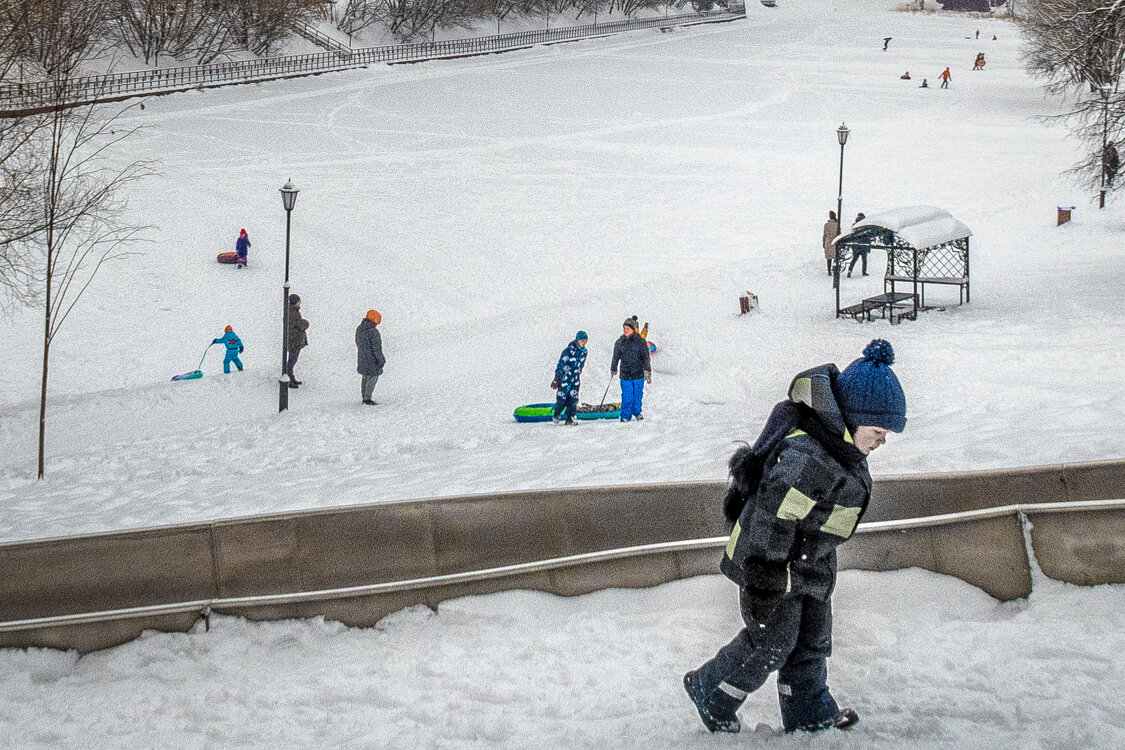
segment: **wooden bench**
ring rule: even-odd
[[[969,287],[969,277],[919,277],[917,280],[920,286],[920,306],[925,307],[925,284],[935,284],[959,286],[959,304],[964,304]],[[913,284],[914,280],[911,276],[884,276],[885,290],[889,284],[891,290],[895,290],[895,284]]]

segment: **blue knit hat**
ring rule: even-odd
[[[903,390],[890,366],[894,361],[894,352],[889,342],[876,338],[864,350],[864,356],[854,361],[836,378],[835,389],[841,411],[848,427],[853,430],[860,426],[880,427],[895,432],[903,432],[906,422],[906,404]]]
[[[588,340],[587,332],[579,330],[575,336],[575,340]]]

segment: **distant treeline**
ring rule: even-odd
[[[243,49],[258,55],[274,54],[282,42],[294,34],[294,26],[331,21],[341,32],[351,35],[370,27],[383,27],[403,42],[429,37],[438,29],[469,28],[487,19],[548,18],[565,14],[572,18],[594,18],[596,14],[630,16],[644,9],[727,7],[728,0],[77,0],[75,0],[0,0],[0,36],[8,45],[3,55],[49,75],[70,75],[81,61],[123,50],[149,64],[157,64],[163,55],[185,63],[206,64]]]

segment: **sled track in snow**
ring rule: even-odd
[[[728,532],[718,510],[725,483],[699,482],[525,492],[386,503],[0,545],[0,647],[42,646],[87,652],[126,642],[146,630],[187,631],[214,612],[261,620],[322,616],[356,626],[370,626],[389,613],[419,603],[435,608],[443,599],[515,589],[532,589],[573,596],[605,588],[650,586],[715,571]],[[840,548],[840,568],[887,570],[916,567],[956,576],[1005,601],[1030,595],[1036,565],[1047,577],[1082,585],[1125,583],[1125,460],[985,472],[889,477],[876,480],[870,507],[854,538]]]

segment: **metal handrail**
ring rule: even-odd
[[[225,609],[295,604],[313,601],[325,601],[431,588],[446,585],[467,583],[642,556],[720,548],[727,544],[728,536],[715,537],[638,545],[463,572],[372,584],[291,593],[203,599],[155,605],[0,622],[0,633],[196,612],[202,616]],[[908,519],[862,523],[856,529],[857,534],[917,529],[1002,516],[1118,509],[1125,508],[1125,499],[1051,503],[1027,503]]]
[[[66,81],[68,105],[126,98],[140,94],[229,85],[348,69],[378,63],[414,62],[513,50],[539,44],[574,40],[649,28],[738,20],[746,14],[718,11],[626,20],[607,23],[534,30],[463,39],[350,49],[350,54],[335,51],[320,53],[82,77]],[[30,111],[51,106],[59,86],[57,81],[0,83],[0,114]]]

